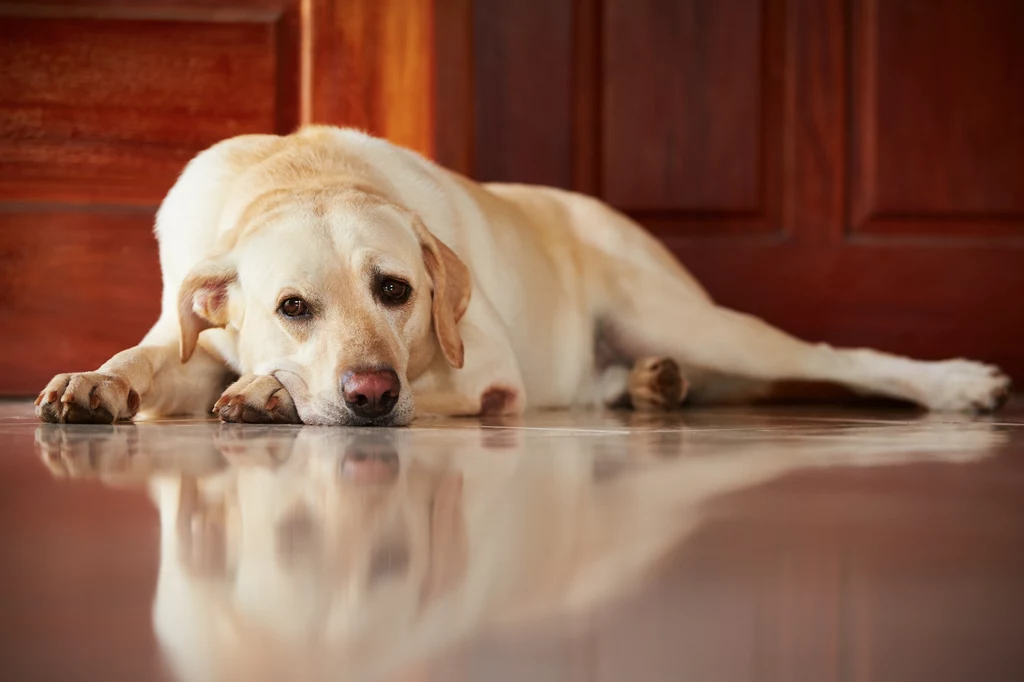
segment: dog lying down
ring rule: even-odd
[[[1009,379],[995,367],[967,360],[922,362],[865,349],[842,349],[800,341],[751,316],[719,307],[663,246],[632,221],[593,198],[551,188],[505,184],[478,184],[441,168],[414,153],[353,130],[313,126],[289,136],[251,135],[224,140],[191,160],[161,206],[156,221],[164,288],[161,317],[139,345],[116,355],[96,371],[57,375],[37,398],[37,416],[51,422],[108,422],[146,415],[199,414],[214,408],[225,421],[357,425],[406,425],[416,413],[444,415],[517,414],[525,409],[627,403],[642,409],[677,407],[688,381],[690,402],[733,402],[754,397],[781,381],[828,381],[856,391],[908,400],[937,411],[994,410],[1008,395]]]

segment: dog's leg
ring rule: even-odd
[[[139,346],[120,352],[93,372],[60,374],[52,379],[36,400],[36,414],[42,421],[66,423],[107,423],[130,419],[141,410],[154,415],[199,414],[209,411],[226,382],[228,371],[223,362],[201,347],[186,364],[180,361],[178,334],[175,328],[163,327],[158,323]]]
[[[961,411],[995,409],[1008,394],[1010,381],[997,367],[963,359],[923,362],[866,349],[842,349],[801,341],[754,317],[717,306],[693,278],[664,247],[630,219],[594,201],[577,197],[572,200],[579,240],[589,248],[591,276],[586,285],[599,296],[598,317],[605,341],[617,355],[631,359],[666,356],[677,361],[691,386],[690,401],[698,402],[711,393],[736,393],[767,382],[796,381],[836,383],[858,392],[877,394],[911,401],[934,410]]]
[[[693,385],[693,398],[700,399],[702,377],[721,375],[766,382],[793,380],[837,383],[859,392],[905,399],[936,411],[987,411],[996,408],[1008,397],[1010,379],[994,366],[961,359],[933,362],[919,361],[867,349],[838,349],[825,344],[812,344],[797,339],[752,316],[717,306],[710,302],[696,299],[661,273],[640,276],[628,287],[629,295],[610,320],[616,346],[633,357],[666,356],[677,360]],[[685,305],[673,312],[666,311],[664,301],[686,301]],[[650,291],[663,292],[656,300],[646,295]],[[673,288],[679,288],[678,297],[672,294]],[[658,281],[644,282],[655,277]]]

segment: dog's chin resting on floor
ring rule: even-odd
[[[607,404],[646,410],[676,409],[682,402],[734,402],[758,397],[780,382],[828,382],[857,392],[906,400],[936,411],[984,411],[996,408],[1009,392],[1009,379],[994,366],[961,359],[927,363],[867,349],[842,349],[800,341],[754,317],[718,306],[662,245],[626,217],[591,197],[546,187],[475,183],[404,149],[353,130],[313,126],[288,136],[250,135],[225,140],[193,158],[165,199],[155,221],[163,279],[162,309],[158,321],[138,345],[117,354],[95,371],[57,375],[37,397],[37,416],[52,422],[109,422],[147,415],[218,414],[225,421],[354,425],[406,425],[418,414],[449,415],[518,414],[527,409]]]

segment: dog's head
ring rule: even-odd
[[[220,256],[200,264],[185,278],[179,296],[182,360],[187,361],[194,351],[201,330],[223,326],[236,334],[240,364],[249,370],[276,376],[291,394],[302,421],[309,424],[404,425],[413,420],[414,406],[409,382],[439,356],[458,369],[463,363],[463,344],[456,327],[470,299],[470,275],[463,262],[412,213],[373,192],[350,187],[267,192],[248,204],[239,217],[233,239]]]

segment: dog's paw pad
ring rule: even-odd
[[[140,404],[140,396],[122,377],[98,372],[57,375],[37,397],[35,403],[35,411],[40,420],[53,423],[74,423],[107,424],[117,421],[131,419],[138,411]]]
[[[214,405],[213,410],[224,422],[236,423],[273,424],[301,423],[291,396],[274,376],[258,376],[249,374],[242,377],[228,388]]]
[[[629,375],[627,386],[630,400],[634,409],[640,411],[662,411],[676,409],[685,397],[688,385],[676,362],[669,358],[643,358],[637,361]]]

